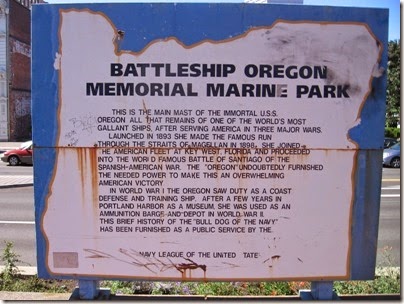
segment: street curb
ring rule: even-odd
[[[9,188],[13,188],[24,187],[33,186],[33,183],[29,183],[25,184],[18,184],[4,185],[0,185],[0,189]]]
[[[37,267],[31,266],[17,266],[17,271],[19,275],[28,276],[32,276],[37,274]],[[0,273],[2,273],[4,271],[5,267],[4,265],[0,265]]]

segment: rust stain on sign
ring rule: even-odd
[[[98,181],[97,152],[97,148],[83,148],[77,147],[73,149],[77,154],[77,162],[78,170],[80,173],[81,182],[82,190],[81,192],[82,196],[82,201],[85,202],[86,192],[91,191],[92,202],[95,209],[97,208],[98,204]],[[90,181],[90,189],[87,188],[88,181]]]

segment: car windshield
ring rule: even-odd
[[[400,150],[400,142],[399,142],[395,144],[390,147],[389,149],[396,150]]]
[[[32,141],[26,141],[28,142],[24,142],[21,146],[20,149],[27,149],[32,145]]]

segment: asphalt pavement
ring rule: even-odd
[[[0,291],[0,300],[67,300],[70,298],[70,294],[57,294],[29,292],[8,292]],[[4,175],[0,175],[0,188],[18,187],[27,186],[33,186],[33,176],[21,175],[16,175],[10,176]],[[23,142],[0,142],[0,154],[8,150],[11,150],[19,147]],[[36,274],[34,267],[19,267],[20,273],[24,275],[32,275]],[[0,266],[0,272],[4,269]]]

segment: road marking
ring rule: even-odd
[[[395,186],[386,187],[382,187],[381,190],[400,190],[400,185],[393,185]]]
[[[394,197],[400,197],[400,194],[382,194],[381,196],[382,198],[385,197],[383,198]]]
[[[24,224],[31,225],[35,224],[35,221],[0,221],[0,224]]]
[[[399,177],[398,179],[396,178],[393,178],[389,179],[382,179],[383,182],[400,182],[400,181]]]

